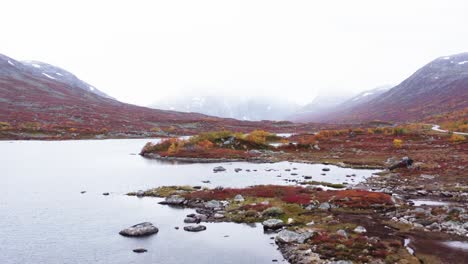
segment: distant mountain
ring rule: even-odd
[[[79,79],[71,73],[61,68],[45,63],[37,61],[17,61],[4,55],[0,54],[0,61],[8,63],[10,67],[0,67],[0,74],[4,76],[10,74],[18,73],[19,72],[29,74],[38,78],[46,78],[60,82],[72,87],[81,89],[92,92],[98,95],[105,97],[112,98],[108,96],[108,95],[89,84]]]
[[[301,122],[304,121],[317,120],[321,118],[328,113],[332,111],[339,105],[351,97],[348,95],[320,95],[315,98],[312,102],[304,106],[288,116],[287,120],[297,121]]]
[[[251,122],[211,117],[203,114],[185,113],[152,109],[119,102],[90,85],[80,80],[72,74],[62,69],[48,64],[37,62],[20,62],[0,54],[0,122],[3,127],[19,128],[29,126],[40,127],[40,130],[69,132],[67,131],[106,131],[120,133],[154,131],[167,128],[174,129],[180,133],[205,131],[222,128],[247,131],[257,128],[272,129],[274,124],[270,122]],[[290,124],[282,123],[281,126],[288,127]],[[23,137],[20,133],[15,138]],[[39,138],[41,133],[36,133]]]
[[[162,99],[150,105],[150,107],[158,109],[171,110],[186,112],[200,113],[213,116],[243,120],[259,121],[260,120],[283,120],[289,115],[299,109],[300,105],[280,99],[265,97],[246,97],[224,96],[182,96]]]
[[[459,110],[468,107],[468,53],[463,53],[439,58],[427,64],[397,86],[381,93],[363,94],[359,97],[347,101],[339,105],[334,110],[319,118],[312,116],[303,120],[316,122],[355,123],[377,120],[402,122],[403,121],[417,121],[433,115]]]

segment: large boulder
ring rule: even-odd
[[[155,227],[152,223],[148,222],[144,222],[132,226],[123,230],[118,233],[123,236],[134,237],[148,236],[156,233],[159,231],[157,227]]]
[[[160,202],[160,204],[175,205],[182,205],[185,201],[186,199],[183,197],[179,195],[172,195],[165,198],[165,201]]]
[[[283,230],[278,233],[278,234],[274,240],[278,243],[303,243],[314,235],[313,234],[312,232],[297,233],[292,231],[287,230]]]
[[[268,219],[262,223],[264,230],[276,230],[282,228],[284,226],[284,222],[282,220],[278,219]]]
[[[206,226],[202,225],[191,225],[189,226],[185,226],[184,229],[185,231],[192,232],[198,232],[206,230]]]

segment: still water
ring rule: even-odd
[[[328,166],[332,170],[321,176],[323,165],[296,164],[285,162],[270,164],[232,163],[206,164],[174,164],[155,161],[136,155],[148,139],[126,139],[119,140],[43,141],[0,141],[0,179],[3,187],[0,193],[0,263],[197,263],[270,263],[274,259],[283,260],[269,236],[264,234],[261,226],[228,223],[206,224],[208,230],[198,233],[190,233],[182,230],[184,216],[194,211],[189,209],[175,209],[157,204],[158,199],[129,197],[124,194],[131,191],[165,185],[200,185],[210,187],[222,186],[239,187],[260,184],[291,184],[283,179],[302,179],[303,175],[313,176],[313,180],[333,182],[350,181],[349,174],[356,174],[355,183],[371,175],[374,170],[354,170]],[[153,222],[160,230],[158,234],[145,238],[126,238],[117,234],[121,229],[144,221]],[[227,172],[213,173],[213,167],[222,165],[226,168]],[[149,252],[142,254],[133,253],[132,248],[146,248]],[[233,168],[243,168],[243,172],[235,173]],[[103,196],[102,192],[109,192],[110,196]],[[176,225],[182,229],[176,230]],[[204,184],[207,179],[210,183]]]

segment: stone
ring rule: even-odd
[[[299,233],[287,230],[283,230],[278,233],[278,234],[274,240],[278,243],[298,243],[302,244],[307,240],[312,237],[313,233],[314,232],[309,232]]]
[[[160,204],[175,205],[180,205],[185,202],[186,199],[183,197],[179,195],[172,195],[165,198],[165,201],[160,202]]]
[[[144,191],[142,190],[140,190],[136,192],[136,196],[139,197],[143,197],[144,195]]]
[[[330,171],[330,168],[323,168],[322,171]]]
[[[227,170],[225,168],[221,166],[218,166],[212,169],[214,170],[212,171],[217,172],[222,172]]]
[[[87,192],[86,191],[82,191],[79,193],[83,194]]]
[[[147,252],[147,250],[143,248],[136,248],[138,249],[133,249],[133,252],[138,253],[143,253]]]
[[[323,202],[325,203],[321,203],[318,208],[321,210],[327,210],[331,209],[331,205],[327,202]]]
[[[278,207],[271,207],[266,209],[262,212],[263,217],[264,216],[277,217],[283,214],[284,213],[282,209]]]
[[[206,230],[206,226],[202,225],[191,225],[189,226],[185,226],[184,229],[185,231],[192,232],[198,232]]]
[[[107,196],[111,193],[108,192],[105,192],[101,195]]]
[[[366,228],[365,228],[362,226],[357,226],[353,231],[356,233],[363,233],[367,232]]]
[[[202,220],[200,220],[194,217],[187,217],[184,219],[184,223],[198,223]]]
[[[243,170],[240,168],[235,168],[234,170],[235,172],[239,172]]]
[[[287,222],[288,224],[289,225],[294,223],[294,219],[292,218],[288,218]]]
[[[304,179],[312,179],[312,176],[304,176]]]
[[[337,234],[338,235],[345,238],[348,238],[348,235],[346,231],[342,229],[341,229],[336,232]]]
[[[210,200],[212,201],[205,202],[204,207],[205,205],[205,208],[215,209],[217,208],[221,208],[222,206],[221,202],[216,200]]]
[[[224,215],[219,213],[216,213],[212,216],[216,219],[219,219],[224,218]]]
[[[123,230],[118,233],[123,236],[134,237],[148,236],[159,232],[158,228],[153,225],[152,223],[148,222],[144,222],[132,226]]]
[[[240,194],[238,194],[234,197],[234,201],[240,203],[245,201],[244,197]]]
[[[284,226],[284,222],[282,220],[278,219],[269,219],[263,222],[262,223],[264,230],[269,230],[267,229],[276,230],[282,228]]]

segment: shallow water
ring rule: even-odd
[[[323,165],[293,164],[286,162],[271,164],[231,163],[215,164],[181,164],[177,165],[151,160],[135,155],[148,140],[144,139],[119,140],[45,141],[30,141],[0,142],[0,164],[3,190],[0,194],[0,263],[183,263],[189,261],[193,263],[271,263],[272,259],[283,259],[260,226],[252,227],[247,225],[227,223],[213,224],[207,223],[207,230],[199,233],[190,233],[182,230],[184,216],[194,211],[187,209],[175,209],[157,204],[157,199],[129,197],[123,194],[132,191],[164,185],[178,185],[231,186],[240,187],[258,184],[291,184],[283,178],[300,179],[302,175],[312,175],[314,180],[334,182],[351,181],[344,175],[356,173],[355,182],[371,175],[372,170],[354,170],[328,166],[332,170],[325,176],[321,176]],[[118,233],[121,229],[144,221],[153,222],[160,230],[158,234],[142,239],[121,237]],[[142,254],[134,254],[131,249],[145,247],[149,252]],[[226,168],[227,172],[213,173],[212,168],[221,165]],[[236,167],[245,169],[238,173],[233,172]],[[211,184],[203,184],[201,180],[210,180]],[[103,196],[102,192],[110,192],[110,196]],[[180,226],[181,230],[175,230],[174,226]],[[290,173],[299,173],[295,177]],[[244,170],[251,169],[251,173]]]

